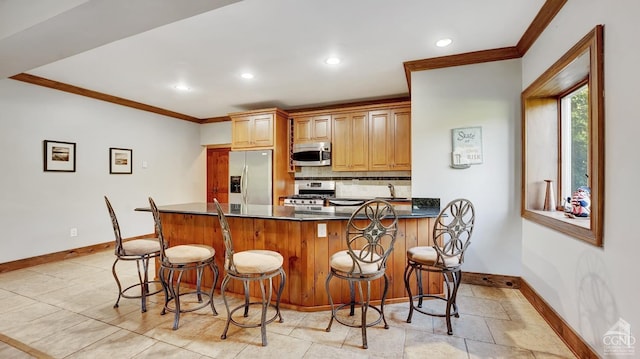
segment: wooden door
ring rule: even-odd
[[[354,112],[333,116],[332,171],[368,171],[368,112]]]
[[[294,127],[293,131],[294,137],[294,143],[306,143],[312,141],[312,117],[303,117],[301,118],[294,118]]]
[[[253,125],[252,132],[252,146],[257,147],[272,147],[274,144],[274,114],[264,114],[260,115],[252,116]]]
[[[228,203],[228,188],[229,166],[229,148],[207,149],[207,187],[206,191],[207,195],[207,202],[213,202],[213,198],[217,198],[220,203]]]
[[[352,128],[350,158],[351,156],[351,171],[369,171],[369,155],[368,150],[369,146],[368,129],[368,112],[351,113]]]
[[[331,142],[331,115],[324,115],[322,116],[317,116],[313,117],[311,128],[312,128],[312,140],[320,142]]]
[[[250,116],[244,116],[242,117],[232,118],[232,148],[248,148],[252,146],[252,132],[253,122]]]
[[[392,159],[393,170],[411,170],[411,110],[410,106],[405,108],[397,109],[391,111],[391,118],[393,134],[393,161]]]
[[[349,171],[350,169],[349,155],[351,131],[350,120],[350,116],[347,114],[333,115],[333,132],[332,136],[333,140],[332,145],[332,171]]]
[[[372,171],[383,171],[391,169],[392,163],[392,144],[393,138],[389,111],[385,110],[378,111],[371,111],[369,115],[369,169]]]

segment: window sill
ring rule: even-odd
[[[571,218],[566,216],[565,212],[559,211],[551,211],[531,210],[531,212],[541,215],[549,217],[569,224],[578,226],[586,229],[590,229],[590,217],[577,217]]]
[[[591,227],[592,222],[590,217],[586,218],[577,217],[573,218],[566,217],[562,211],[524,210],[522,214],[523,218],[555,230],[572,237],[584,240],[593,244],[596,244],[596,238]]]

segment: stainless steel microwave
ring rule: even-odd
[[[331,142],[315,142],[313,143],[308,143],[294,144],[293,149],[292,158],[294,166],[327,166],[331,165]]]

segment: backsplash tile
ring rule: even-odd
[[[364,180],[360,179],[358,180],[336,181],[336,197],[341,198],[362,198],[385,197],[390,197],[391,195],[388,185],[390,183],[394,185],[395,189],[395,196],[399,198],[411,198],[411,181],[403,180],[404,181],[392,180],[394,181],[386,180]]]
[[[341,198],[359,198],[390,197],[391,195],[388,185],[390,183],[394,186],[396,198],[411,198],[411,171],[346,172],[336,172],[332,171],[330,166],[321,166],[319,167],[298,167],[294,176],[298,180],[332,180],[336,181],[336,197]]]

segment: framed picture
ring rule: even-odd
[[[452,130],[452,167],[467,167],[471,165],[483,163],[482,132],[482,127],[467,127],[465,128],[457,128]]]
[[[43,143],[44,152],[43,163],[44,171],[65,172],[75,172],[76,168],[76,143],[56,141],[44,140]]]
[[[110,174],[132,174],[132,149],[110,148]]]

